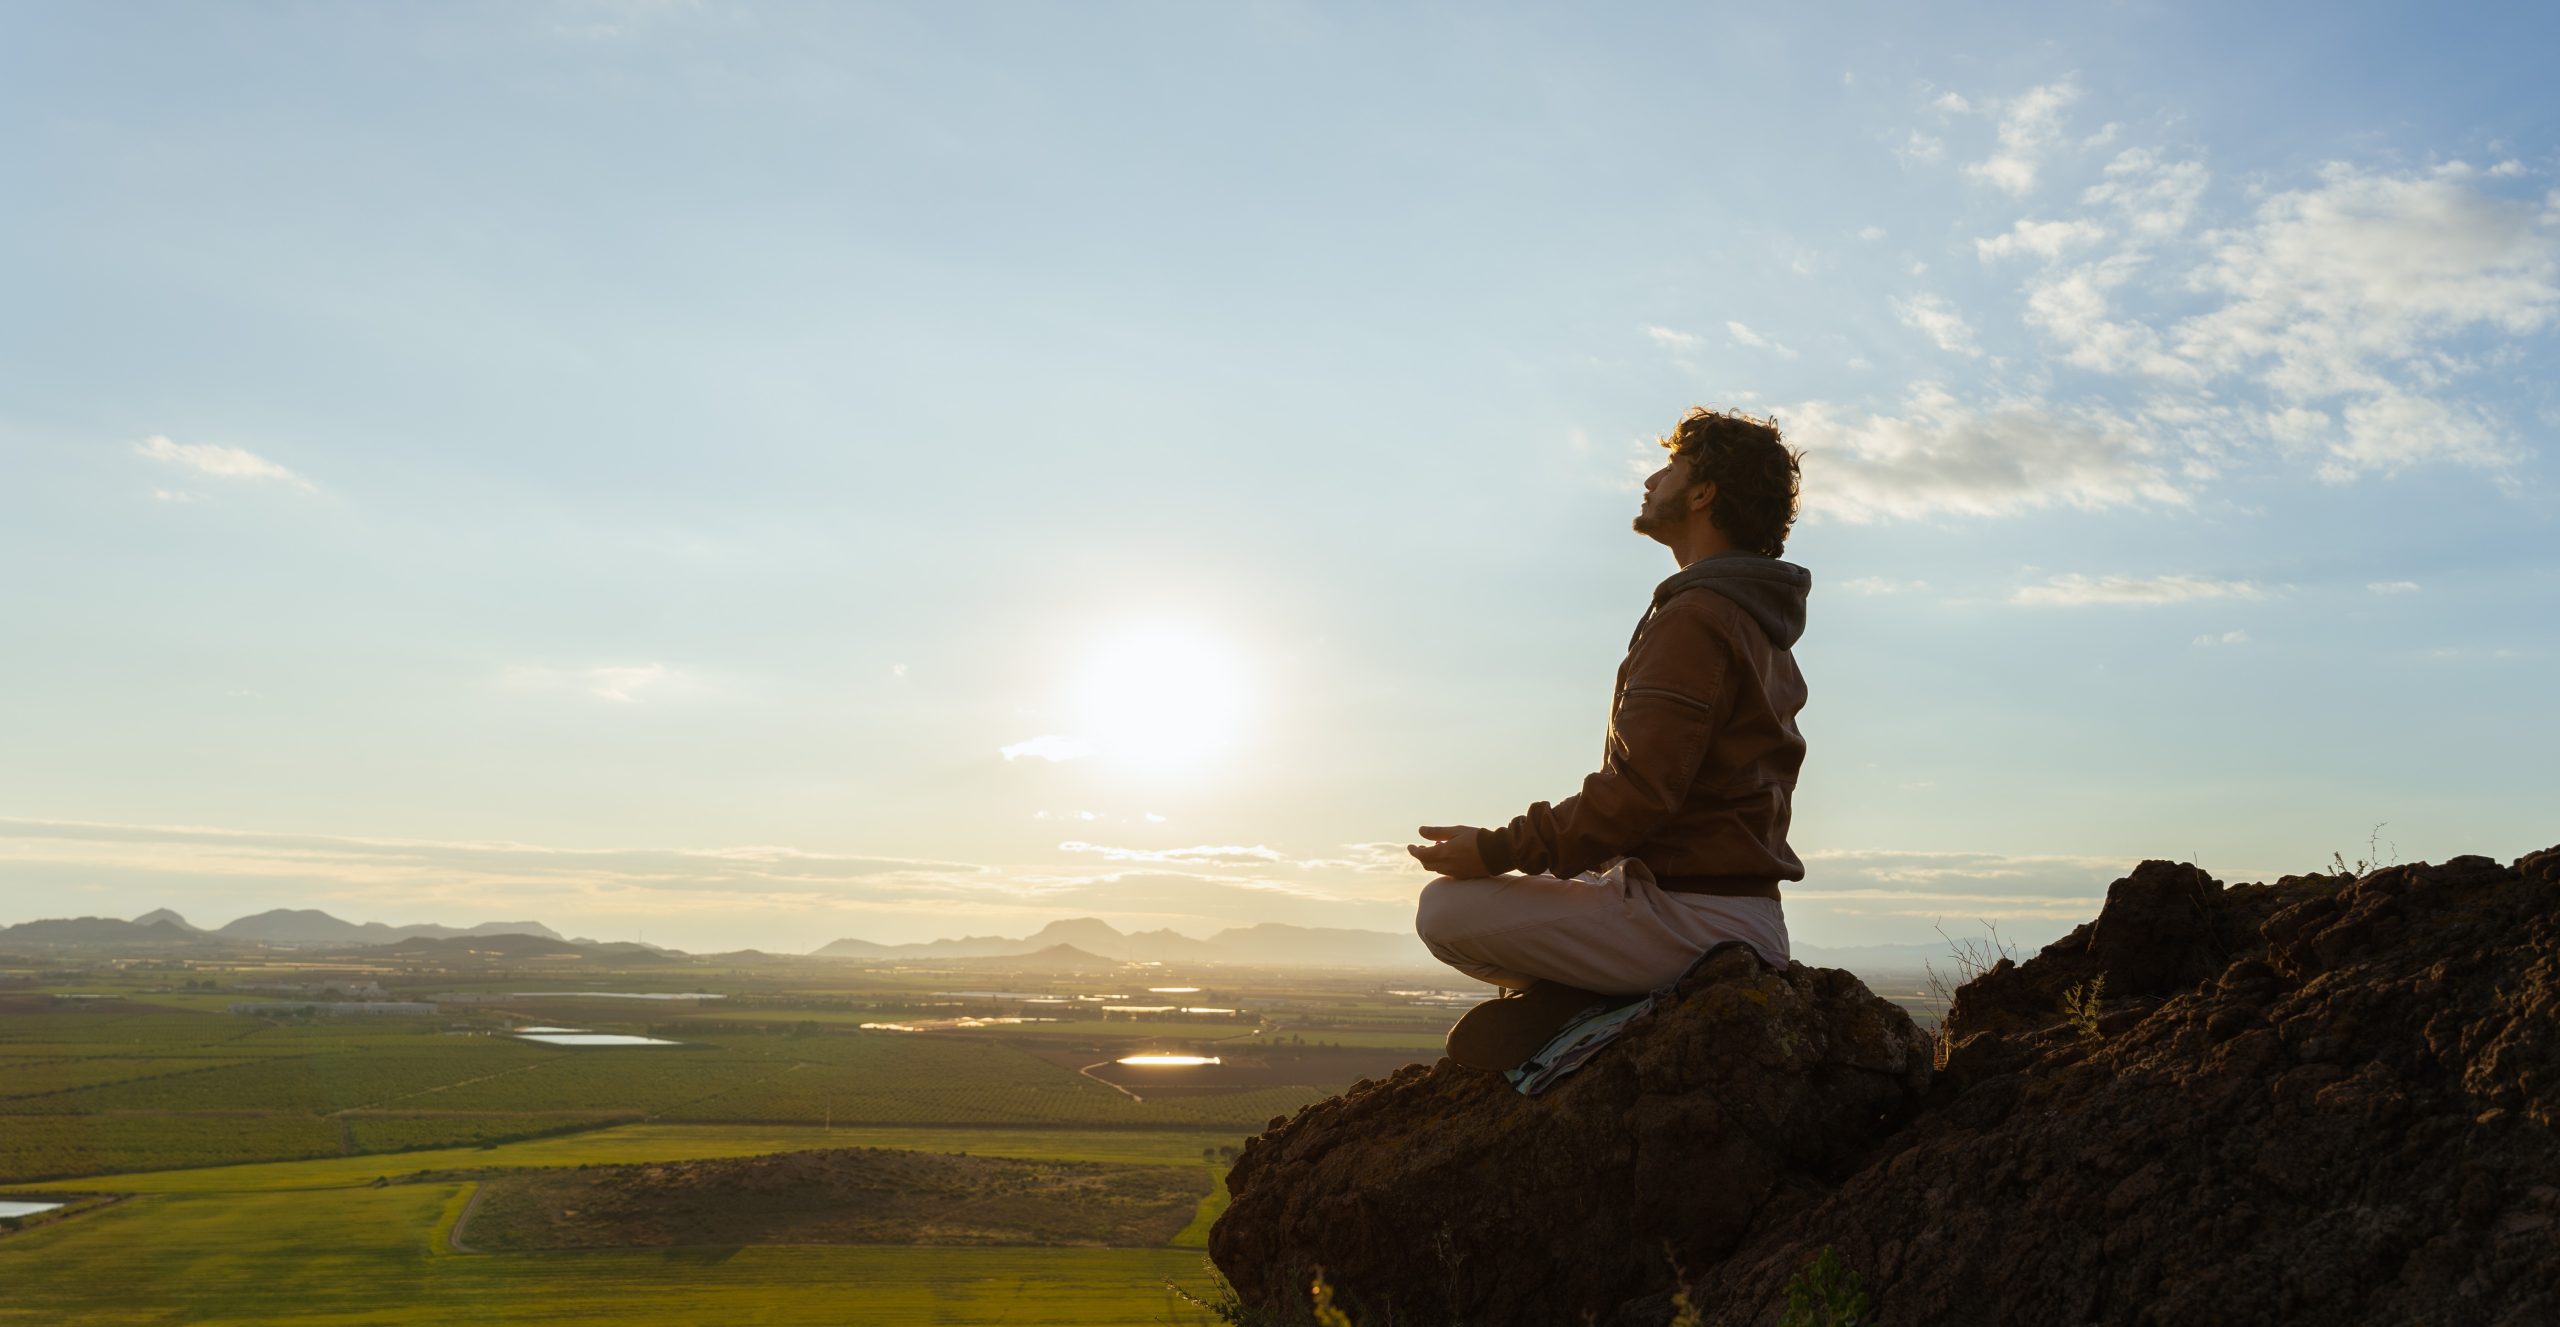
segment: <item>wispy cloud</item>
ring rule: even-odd
[[[2095,509],[2143,504],[2174,506],[2188,502],[2151,425],[2103,410],[2067,407],[2029,396],[1970,406],[1932,383],[1916,387],[1898,414],[1862,414],[1817,401],[1779,411],[1789,439],[1804,450],[1806,512],[1818,518],[1860,523],[1938,515],[1999,516],[2052,507]]]
[[[1198,933],[1262,920],[1396,930],[1409,923],[1413,864],[1393,878],[1301,866],[1272,848],[1204,847],[1125,855],[1086,868],[837,854],[766,845],[697,849],[561,849],[519,843],[443,841],[238,831],[215,828],[0,818],[0,897],[53,897],[65,887],[178,904],[200,925],[275,906],[322,907],[350,920],[473,922],[495,918],[544,920],[574,931],[583,916],[645,922],[651,937],[692,949],[761,935],[769,947],[801,950],[840,934],[923,939],[990,925],[1020,935],[1062,915],[1099,914],[1126,928],[1173,925]]]
[[[2560,203],[2516,183],[2526,172],[2454,162],[2417,170],[2330,163],[2306,183],[2262,189],[2239,213],[2217,218],[2209,210],[2212,176],[2198,155],[2139,145],[2122,148],[2078,194],[2079,215],[2039,210],[1974,243],[1981,260],[2035,259],[2013,312],[2058,359],[2041,362],[2005,348],[2003,364],[2027,369],[2040,391],[2083,402],[2083,417],[2107,416],[2109,436],[2141,435],[2149,470],[2178,489],[2258,459],[2307,465],[2320,480],[2338,484],[2438,464],[2480,469],[2511,489],[2532,449],[2493,405],[2464,390],[2464,379],[2517,360],[2519,339],[2560,325]],[[1998,113],[2000,152],[1966,169],[1976,178],[2024,197],[2065,149],[2061,123],[2078,90],[2065,79],[2005,100],[1939,100],[1940,114]],[[1894,316],[1950,353],[1983,358],[1975,330],[2006,310],[1962,308],[1935,294],[1892,299]],[[1854,503],[1882,513],[1977,509],[1967,504],[1909,500]],[[2050,373],[2063,366],[2118,381],[2080,392]]]
[[[1264,845],[1201,845],[1162,849],[1143,849],[1105,845],[1073,840],[1058,844],[1061,852],[1098,856],[1107,861],[1202,865],[1247,865],[1279,863],[1288,859],[1281,852]]]
[[[2431,351],[2434,342],[2474,329],[2519,336],[2548,326],[2560,306],[2560,236],[2536,204],[2484,194],[2463,174],[2389,175],[2335,163],[2322,171],[2320,185],[2268,197],[2245,229],[2223,236],[2193,281],[2226,298],[2222,307],[2178,325],[2175,335],[2179,354],[2223,373],[2258,367],[2268,385],[2287,395],[2306,398],[2388,390],[2387,368],[2451,370]]]
[[[1920,592],[1929,588],[1925,580],[1898,581],[1882,577],[1866,576],[1849,579],[1839,582],[1840,588],[1856,594],[1868,596],[1879,596]]]
[[[2370,581],[2365,587],[2371,594],[2387,596],[2419,592],[2421,588],[2417,582],[2406,580]]]
[[[180,444],[165,435],[153,435],[134,445],[136,455],[219,479],[269,481],[308,492],[317,492],[316,486],[289,468],[241,448],[210,444]]]
[[[2133,605],[2154,606],[2202,600],[2265,598],[2269,591],[2253,582],[2225,580],[2183,575],[2140,577],[2116,575],[2097,577],[2062,573],[2039,584],[2017,587],[2008,598],[2011,604],[2035,606]]]
[[[1726,325],[1729,336],[1736,345],[1767,350],[1781,358],[1794,359],[1798,353],[1788,346],[1775,340],[1739,321],[1728,321]]]
[[[2152,148],[2125,150],[2108,164],[2102,181],[2085,189],[2080,197],[2085,205],[2112,209],[2138,238],[2159,239],[2183,232],[2196,211],[2210,177],[2200,160],[2170,160]]]
[[[1919,939],[1933,921],[1988,919],[1996,924],[2024,922],[2049,934],[2094,917],[2103,905],[2107,883],[2129,872],[2136,862],[2128,857],[2087,855],[2021,855],[1986,852],[1874,849],[1805,850],[1806,880],[1786,887],[1792,929],[1802,936],[1812,927],[1862,930],[1868,938]]]
[[[1895,299],[1893,303],[1894,312],[1905,325],[1922,332],[1942,350],[1970,357],[1978,357],[1983,353],[1976,342],[1974,330],[1961,314],[1943,297],[1930,293]]]
[[[2096,243],[2106,238],[2108,233],[2104,227],[2086,220],[2047,221],[2025,218],[2017,221],[2009,231],[1998,236],[1975,240],[1977,256],[1986,262],[2021,254],[2029,254],[2053,260],[2069,249]]]
[[[1965,166],[1966,174],[2018,197],[2031,193],[2036,185],[2042,159],[2063,136],[2063,111],[2080,96],[2076,83],[2066,80],[2037,87],[1999,104],[1998,148],[1990,158]]]
[[[2237,629],[2215,634],[2209,633],[2196,636],[2191,643],[2199,647],[2231,646],[2249,643],[2251,639],[2246,631]]]

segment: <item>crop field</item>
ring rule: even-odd
[[[0,1192],[106,1196],[0,1235],[0,1323],[696,1323],[1191,1323],[1207,1318],[1164,1292],[1165,1279],[1206,1287],[1201,1254],[1234,1149],[1271,1119],[1436,1050],[1449,1011],[1414,1007],[1350,979],[1264,974],[1235,986],[1152,971],[1113,981],[785,964],[742,973],[584,973],[595,990],[716,990],[734,999],[700,1006],[507,994],[567,988],[561,977],[360,968],[401,1000],[477,986],[487,997],[411,1017],[228,1013],[281,984],[337,973],[274,959],[237,975],[186,969],[187,984],[105,968],[45,988],[94,998],[0,995]],[[1124,1173],[1157,1204],[1137,1227],[1159,1247],[1070,1247],[1125,1238],[1008,1198],[1021,1211],[968,1237],[1027,1241],[1010,1245],[733,1243],[711,1247],[625,1248],[590,1234],[535,1253],[456,1250],[450,1236],[474,1195],[530,1171],[715,1162],[756,1183],[758,1157],[843,1148],[1168,1171]],[[1096,1015],[1093,1001],[1049,1015],[1033,998],[1211,999],[1224,1016]],[[681,1045],[561,1049],[506,1035],[531,1024],[661,1036]],[[1148,1051],[1220,1056],[1199,1071],[1119,1067],[1119,1056]],[[866,1240],[884,1226],[822,1218],[810,1228]],[[643,1201],[630,1229],[660,1229]],[[1137,994],[1179,981],[1203,993]],[[932,1031],[863,1030],[862,1023],[928,1026]]]
[[[336,1155],[343,1147],[336,1123],[309,1115],[205,1115],[135,1116],[0,1116],[0,1182],[28,1179],[268,1159]]]
[[[469,1180],[348,1189],[140,1196],[73,1219],[34,1227],[0,1242],[0,1323],[163,1324],[662,1324],[916,1324],[968,1322],[1074,1325],[1205,1321],[1159,1289],[1165,1278],[1202,1282],[1202,1257],[1197,1249],[810,1247],[458,1255],[440,1247],[439,1233],[470,1191]]]

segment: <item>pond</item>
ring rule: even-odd
[[[1195,986],[1161,986],[1147,988],[1149,993],[1156,994],[1186,994],[1199,993],[1202,988]]]
[[[56,1209],[64,1205],[56,1202],[29,1202],[0,1200],[0,1219],[24,1217]]]
[[[1121,1057],[1115,1062],[1122,1065],[1141,1066],[1198,1066],[1217,1065],[1222,1063],[1220,1057],[1179,1054],[1139,1054]]]
[[[569,1047],[628,1046],[668,1046],[682,1044],[675,1041],[636,1035],[581,1033],[518,1033],[518,1039],[546,1044]]]

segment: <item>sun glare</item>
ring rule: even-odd
[[[1082,729],[1105,759],[1134,768],[1159,772],[1186,772],[1200,768],[1237,744],[1249,710],[1249,688],[1241,660],[1233,649],[1194,630],[1160,625],[1136,630],[1108,641],[1088,659],[1078,692]]]

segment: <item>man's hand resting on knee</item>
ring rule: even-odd
[[[1470,826],[1433,827],[1423,825],[1418,832],[1431,843],[1408,845],[1408,852],[1423,866],[1441,877],[1476,878],[1491,875],[1477,845],[1481,829]]]

